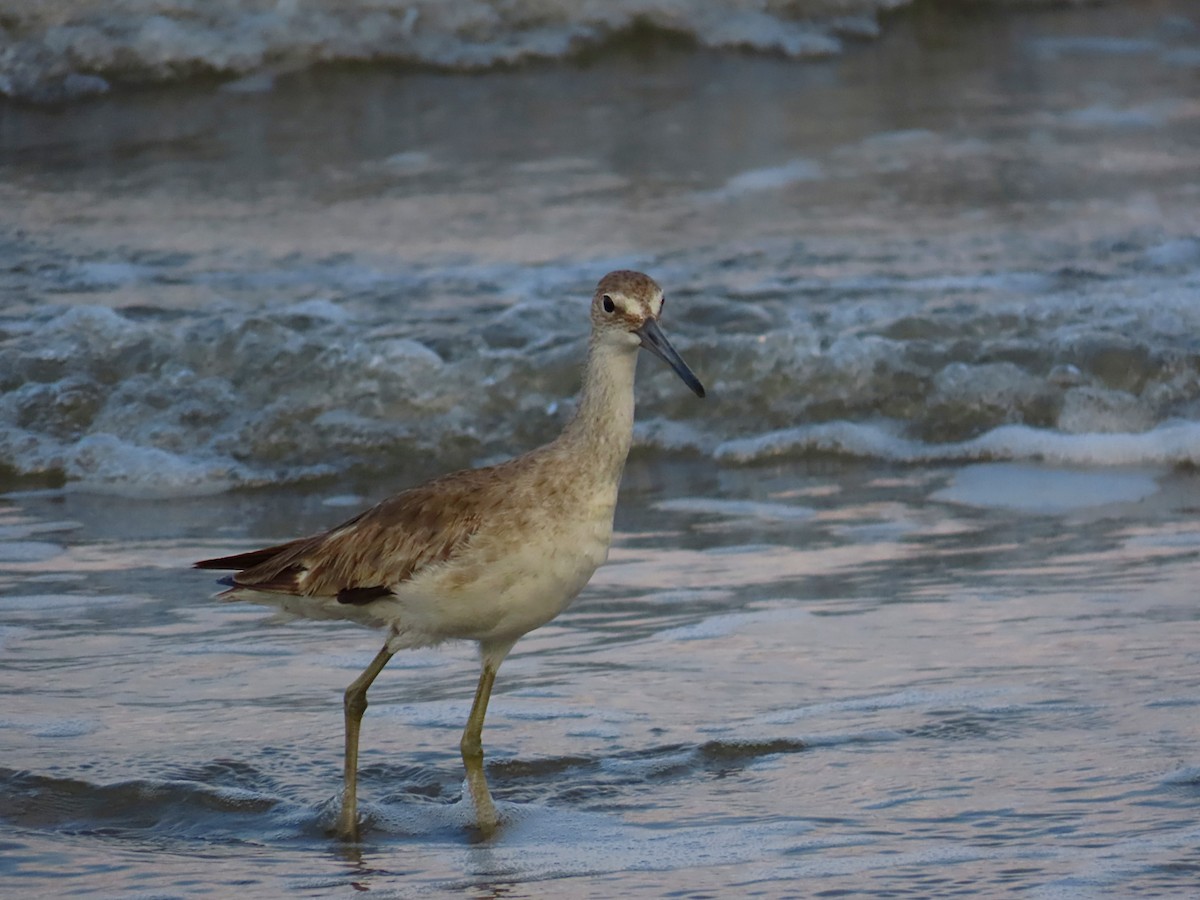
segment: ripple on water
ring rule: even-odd
[[[14,728],[34,737],[58,738],[81,737],[97,732],[104,726],[96,719],[40,717],[23,716],[21,717],[7,717],[0,720],[0,728]]]
[[[457,843],[437,850],[450,855],[454,869],[468,875],[462,886],[474,883],[470,876],[503,872],[508,877],[522,881],[624,872],[672,871],[676,869],[726,865],[758,859],[764,851],[784,853],[794,850],[811,828],[800,822],[742,822],[734,829],[722,816],[707,824],[693,824],[667,830],[625,822],[616,816],[535,805],[515,806],[499,804],[504,827],[501,841],[475,848]],[[449,879],[450,884],[461,884],[457,879]]]
[[[12,621],[24,621],[43,623],[51,612],[55,617],[82,620],[91,620],[107,614],[116,609],[150,603],[149,598],[117,593],[107,594],[84,594],[50,593],[46,594],[17,594],[6,596],[2,600],[5,617]]]
[[[61,545],[49,542],[33,541],[1,541],[0,546],[0,562],[15,563],[33,563],[47,561],[63,553],[64,549]]]
[[[996,704],[991,699],[1010,695],[1014,691],[1004,688],[988,689],[984,688],[940,691],[910,690],[826,702],[779,710],[759,716],[758,721],[765,724],[788,724],[803,719],[844,712],[871,712],[881,710],[917,707],[967,709],[996,709]]]
[[[816,515],[816,511],[812,508],[781,503],[691,497],[666,500],[654,504],[654,508],[664,511],[718,516],[725,518],[791,522],[804,521]]]
[[[0,768],[0,791],[7,802],[21,797],[20,804],[5,803],[11,811],[4,818],[19,827],[49,830],[70,830],[84,825],[88,830],[105,830],[117,836],[155,835],[164,839],[206,829],[214,839],[255,831],[253,819],[284,801],[280,798],[243,784],[204,783],[193,779],[154,780],[138,779],[101,785],[83,779],[61,778]],[[203,776],[212,779],[219,777],[214,769]]]
[[[794,608],[740,613],[727,613],[710,616],[697,623],[668,628],[659,631],[653,636],[652,640],[681,641],[694,641],[721,638],[749,629],[776,626],[793,623],[810,618],[812,613],[804,609]]]

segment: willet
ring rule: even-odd
[[[346,841],[358,840],[357,761],[360,728],[370,686],[396,651],[458,639],[477,641],[482,672],[460,744],[478,827],[485,835],[495,830],[497,815],[484,774],[481,732],[497,669],[518,639],[561,613],[583,588],[609,553],[619,483],[632,439],[637,351],[642,346],[664,360],[699,398],[705,389],[659,329],[663,300],[661,288],[644,273],[616,270],[600,280],[590,306],[591,334],[578,409],[557,440],[496,466],[456,472],[404,491],[329,531],[258,550],[197,562],[195,568],[234,570],[221,597],[268,603],[308,617],[346,619],[389,629],[384,647],[345,692],[345,787],[336,833]]]

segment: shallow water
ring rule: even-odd
[[[0,806],[6,824],[5,883],[15,893],[163,896],[229,892],[347,897],[361,890],[405,897],[429,888],[470,896],[814,895],[829,892],[911,895],[1127,896],[1138,890],[1183,895],[1195,887],[1199,766],[1196,749],[1197,666],[1200,484],[1194,476],[1142,470],[1108,472],[1094,484],[1075,483],[1034,512],[996,500],[996,487],[1074,474],[1006,463],[961,469],[789,465],[715,473],[708,464],[640,463],[631,468],[612,559],[574,609],[522,642],[503,668],[485,732],[489,775],[506,824],[490,841],[473,843],[461,804],[457,744],[476,673],[470,650],[458,646],[398,655],[374,688],[364,731],[363,790],[368,827],[361,849],[343,850],[326,836],[340,782],[340,691],[373,654],[377,639],[348,625],[271,623],[262,609],[206,602],[209,576],[180,570],[192,558],[231,545],[216,524],[249,509],[271,510],[263,535],[330,520],[319,494],[264,494],[163,504],[41,494],[10,497],[5,506],[3,637],[5,669]]]
[[[934,4],[891,19],[882,39],[823,62],[713,54],[661,40],[613,48],[616,56],[466,76],[365,69],[321,70],[231,86],[193,82],[57,108],[0,107],[0,463],[0,871],[6,893],[36,896],[350,895],[580,896],[1188,896],[1200,885],[1197,757],[1200,404],[1200,111],[1195,92],[1200,30],[1192,4],[1162,2],[1036,13],[961,16]],[[363,736],[364,846],[349,851],[326,837],[340,785],[341,692],[377,650],[378,637],[346,625],[275,622],[260,608],[211,602],[212,577],[185,568],[194,560],[326,527],[416,477],[513,453],[553,435],[570,411],[583,330],[580,308],[596,277],[619,264],[646,268],[667,287],[666,329],[712,391],[699,402],[654,360],[640,372],[638,445],[625,479],[613,556],[572,610],[520,643],[501,671],[483,739],[504,829],[480,843],[465,825],[457,744],[477,675],[469,646],[400,654],[373,688]]]

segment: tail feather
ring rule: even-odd
[[[284,551],[290,549],[296,542],[294,541],[278,545],[223,557],[208,559],[195,562],[192,567],[198,569],[243,571],[261,565]]]

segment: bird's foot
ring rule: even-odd
[[[464,785],[464,800],[472,804],[474,815],[474,828],[482,840],[490,837],[496,830],[499,824],[499,817],[488,786],[483,766],[482,753],[477,757],[464,755],[464,762],[466,769],[466,779]]]

